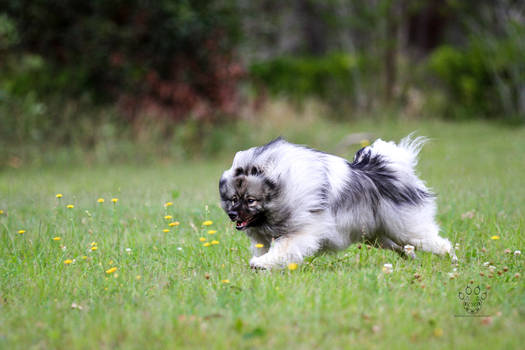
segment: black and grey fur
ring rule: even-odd
[[[414,172],[417,161],[417,155],[425,140],[421,137],[414,139],[407,137],[398,144],[376,140],[373,145],[359,150],[351,163],[342,158],[305,147],[292,144],[280,138],[265,145],[238,152],[235,157],[231,168],[222,175],[219,184],[222,207],[239,230],[245,230],[252,243],[253,257],[250,262],[251,267],[266,269],[285,266],[292,262],[300,263],[304,258],[323,250],[340,250],[355,242],[366,242],[402,253],[406,245],[438,254],[448,253],[455,259],[450,242],[439,236],[439,228],[434,219],[436,210],[435,197]]]

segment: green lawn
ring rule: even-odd
[[[524,252],[525,176],[525,130],[500,127],[479,122],[452,124],[441,122],[390,123],[330,124],[315,127],[316,132],[299,134],[287,129],[282,132],[296,141],[330,151],[345,133],[370,130],[379,137],[397,139],[415,129],[433,139],[422,152],[419,173],[438,194],[439,218],[444,236],[459,244],[457,272],[447,258],[419,252],[417,261],[403,260],[394,253],[355,245],[343,252],[315,257],[294,271],[251,272],[247,237],[233,229],[218,204],[217,182],[222,171],[230,166],[233,153],[209,160],[141,166],[131,165],[7,169],[0,173],[0,295],[0,349],[197,348],[289,348],[294,349],[379,348],[472,349],[521,348],[525,340],[525,312],[524,255],[514,256],[515,249]],[[467,314],[457,296],[468,285],[481,287],[488,295],[476,317],[454,317]],[[388,275],[381,271],[384,263],[392,263],[394,272]],[[198,238],[220,242],[207,247]],[[214,222],[209,228],[201,225],[206,219]],[[179,226],[167,226],[177,220]],[[355,148],[344,154],[350,157]]]

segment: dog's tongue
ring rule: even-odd
[[[247,221],[243,221],[241,222],[237,222],[236,224],[236,228],[240,229],[246,227],[247,223]]]

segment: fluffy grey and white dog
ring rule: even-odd
[[[356,242],[365,242],[403,254],[405,245],[442,255],[446,253],[456,260],[451,244],[448,240],[439,236],[439,228],[435,220],[436,207],[435,196],[415,174],[418,154],[426,139],[422,137],[412,139],[409,135],[398,144],[377,140],[370,146],[364,147],[357,152],[352,162],[330,154],[290,143],[281,138],[276,139],[265,145],[238,152],[235,156],[231,168],[223,173],[219,185],[222,207],[239,230],[245,230],[251,241],[253,256],[249,263],[252,268],[268,269],[283,267],[292,262],[301,263],[304,258],[325,250],[341,250]],[[413,251],[409,251],[409,255],[414,256]]]

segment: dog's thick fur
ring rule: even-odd
[[[253,268],[268,269],[285,266],[291,262],[300,263],[305,258],[323,250],[341,250],[356,242],[365,242],[403,254],[403,246],[411,245],[418,249],[442,255],[448,253],[455,261],[455,257],[450,241],[439,236],[439,228],[435,221],[436,206],[434,195],[416,175],[414,169],[417,163],[417,156],[426,139],[421,137],[412,139],[409,135],[398,144],[377,140],[370,146],[359,149],[352,163],[339,157],[290,143],[280,138],[260,147],[254,147],[236,154],[231,168],[223,173],[219,185],[222,206],[232,221],[237,222],[237,229],[246,231],[251,240],[253,256],[249,264]]]

